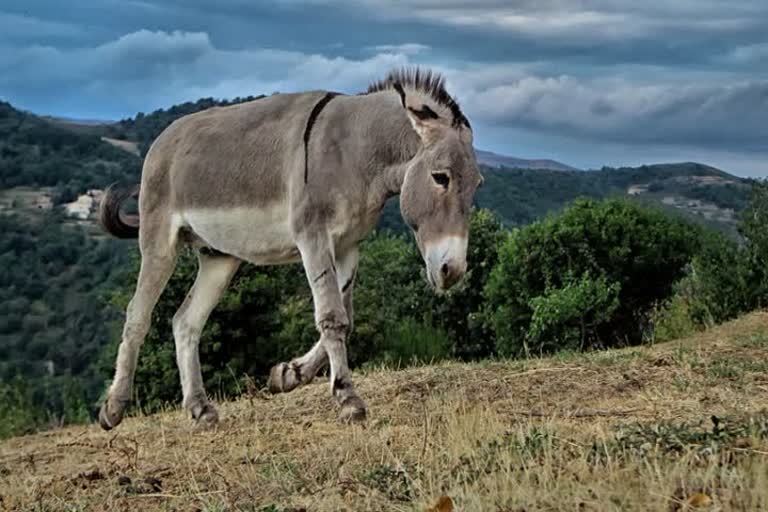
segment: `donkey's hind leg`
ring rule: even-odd
[[[142,245],[142,257],[139,275],[135,292],[127,308],[121,343],[119,347],[114,378],[99,414],[99,423],[103,429],[109,430],[121,423],[125,410],[132,398],[134,378],[139,352],[150,326],[152,312],[174,269],[177,257],[177,249],[174,236],[171,243],[161,251],[155,247],[147,248]]]
[[[199,266],[196,280],[182,305],[173,318],[173,330],[176,347],[176,355],[183,392],[183,404],[200,427],[205,428],[215,425],[218,421],[218,414],[214,406],[209,402],[204,388],[199,359],[199,341],[206,321],[240,265],[240,260],[230,256],[221,254],[212,255],[201,252],[198,255]]]
[[[267,385],[271,393],[278,393],[291,391],[297,387],[308,383],[312,381],[320,369],[327,364],[328,360],[327,354],[321,340],[318,340],[309,351],[300,357],[294,359],[289,362],[282,362],[272,367]]]

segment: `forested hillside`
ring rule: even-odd
[[[140,172],[140,158],[102,141],[98,135],[77,133],[60,125],[52,123],[34,115],[13,108],[10,104],[0,101],[0,189],[22,186],[39,187],[56,186],[55,198],[60,202],[72,199],[74,195],[90,188],[100,188],[116,180],[136,181]]]
[[[176,118],[213,106],[255,99],[245,98],[223,103],[207,98],[107,125],[85,126],[43,119],[0,102],[0,343],[0,417],[7,410],[29,410],[23,404],[33,404],[40,413],[22,426],[88,418],[110,372],[99,361],[111,361],[106,349],[119,330],[125,295],[131,290],[135,265],[128,265],[134,242],[121,242],[104,237],[90,219],[75,221],[63,215],[61,205],[90,189],[101,189],[114,181],[137,182],[142,158],[102,140],[102,137],[136,143],[142,156],[156,136]],[[687,163],[583,172],[521,169],[481,169],[486,179],[477,196],[477,205],[492,210],[507,227],[528,224],[580,197],[626,196],[674,211],[736,236],[738,213],[748,204],[749,182],[700,164]],[[307,296],[283,297],[287,290],[297,290],[304,284],[299,268],[245,276],[248,292],[222,310],[240,318],[242,301],[259,302],[253,291],[284,298],[279,310],[262,311],[263,318],[254,316],[252,322],[273,321],[273,335],[286,341],[279,354],[262,354],[261,364],[298,347],[314,335]],[[372,268],[401,274],[403,288],[417,298],[427,292],[419,275],[419,258],[407,240],[378,237],[367,243]],[[384,341],[423,335],[442,345],[457,331],[483,345],[483,327],[465,319],[462,325],[435,332],[421,324],[385,324],[383,319],[361,317],[360,327],[371,326],[367,336],[373,346],[385,346]],[[403,229],[395,199],[386,208],[379,228],[402,233]],[[491,260],[475,276],[478,295],[463,307],[476,307]],[[462,357],[491,353],[487,346],[464,346],[454,349]],[[417,302],[399,304],[403,307],[445,308],[431,299],[419,298]],[[360,280],[372,290],[387,278],[381,273]],[[20,200],[37,191],[51,201],[37,205]],[[222,348],[220,342],[212,342],[204,352],[209,359]],[[166,302],[162,323],[167,322],[175,303]],[[180,278],[186,279],[192,273],[192,263],[187,260]],[[185,294],[186,280],[173,293]],[[293,324],[280,323],[287,316],[296,319]],[[370,311],[384,311],[386,303]],[[389,316],[402,315],[400,308]]]

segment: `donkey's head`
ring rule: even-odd
[[[476,190],[482,182],[473,148],[471,127],[455,102],[445,91],[441,76],[416,73],[408,78],[410,83],[393,82],[392,86],[401,96],[402,104],[411,123],[420,140],[419,149],[407,167],[400,194],[401,214],[413,231],[420,251],[425,262],[429,282],[439,290],[446,290],[459,280],[466,271],[466,261],[470,212]],[[410,90],[415,90],[418,94],[409,94]]]

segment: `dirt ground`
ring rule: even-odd
[[[290,394],[270,396],[256,390],[235,401],[218,405],[222,421],[216,431],[197,432],[182,410],[126,419],[114,432],[102,432],[95,424],[61,429],[0,442],[0,509],[90,511],[169,510],[289,512],[308,511],[479,511],[514,512],[541,510],[768,510],[768,313],[759,312],[687,339],[652,346],[581,354],[561,354],[545,359],[470,364],[448,363],[396,371],[381,369],[355,375],[356,385],[371,409],[365,426],[339,425],[326,381],[319,380]]]

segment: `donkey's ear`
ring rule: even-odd
[[[445,121],[429,106],[420,102],[417,97],[407,97],[402,85],[398,83],[393,86],[400,96],[402,104],[412,125],[424,144],[429,144],[438,138],[441,130],[445,125]]]
[[[438,114],[427,105],[421,105],[417,107],[406,105],[406,112],[412,125],[424,144],[429,144],[438,138],[445,124]]]

